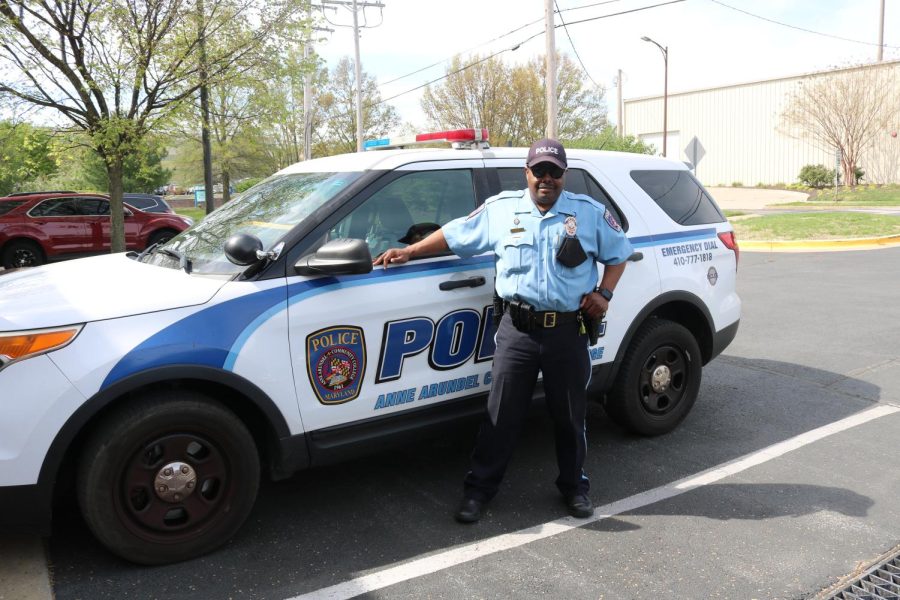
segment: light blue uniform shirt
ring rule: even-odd
[[[496,290],[506,300],[525,301],[537,310],[573,311],[578,309],[582,296],[592,290],[598,283],[598,262],[608,265],[621,264],[634,253],[631,244],[614,218],[603,205],[588,196],[563,191],[556,203],[543,216],[531,199],[529,191],[525,190],[504,192],[486,200],[484,204],[467,217],[458,218],[445,225],[442,229],[450,249],[459,256],[466,257],[491,251],[495,252]],[[566,236],[567,218],[589,259],[571,269],[557,262],[556,253]]]

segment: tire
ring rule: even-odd
[[[260,478],[259,456],[253,439],[245,426],[233,413],[198,392],[152,392],[111,413],[92,432],[80,457],[77,479],[78,501],[86,523],[99,541],[116,555],[137,564],[156,565],[176,562],[208,553],[228,541],[242,525],[255,502]]]
[[[43,252],[39,244],[29,240],[13,240],[4,247],[2,254],[2,264],[4,268],[9,269],[24,267],[40,266],[46,262]]]
[[[155,244],[163,244],[167,242],[177,235],[177,231],[166,229],[159,230],[150,235],[148,241],[147,248]]]
[[[625,354],[623,362],[613,387],[607,397],[605,408],[607,413],[614,422],[635,433],[652,436],[670,432],[686,417],[697,397],[702,376],[702,361],[698,344],[693,335],[685,327],[666,319],[650,319],[640,326]]]

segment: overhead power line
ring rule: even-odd
[[[583,71],[595,88],[599,87],[591,76],[583,62],[577,50],[569,32],[558,5],[558,1],[554,0],[554,4],[556,7],[556,11],[559,16],[561,24],[563,27],[575,55]],[[613,2],[619,0],[607,0],[607,2]]]
[[[393,99],[418,90],[449,77],[488,60],[503,53],[516,50],[522,45],[539,36],[544,35],[545,30],[541,30],[508,48],[502,49],[476,61],[476,62],[465,65],[458,69],[417,86],[384,99],[378,102],[367,104],[368,107],[373,107]],[[568,23],[569,26],[573,25],[597,20],[651,9],[667,5],[683,2],[686,0],[671,0],[672,1],[637,8],[580,20]],[[562,27],[562,25],[558,25],[554,28]]]
[[[797,26],[782,22],[759,15],[750,12],[727,4],[718,0],[709,0],[712,2],[724,7],[764,21],[808,33],[854,43],[873,46],[881,46],[880,44],[847,38],[827,33],[817,31]],[[883,47],[895,49],[900,49],[900,46],[894,46],[884,45]]]

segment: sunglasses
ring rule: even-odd
[[[528,168],[537,179],[543,178],[548,172],[550,176],[555,179],[560,179],[564,174],[566,170],[558,166],[551,163],[543,162]]]

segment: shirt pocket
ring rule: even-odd
[[[574,267],[568,267],[559,262],[556,256],[564,238],[562,235],[556,238],[556,242],[552,250],[553,254],[551,262],[554,273],[561,278],[569,281],[589,277],[594,259],[582,243],[582,248],[588,256],[582,263]]]
[[[527,231],[517,234],[508,236],[502,242],[502,260],[506,269],[510,273],[525,273],[530,269],[535,250],[533,234]]]

